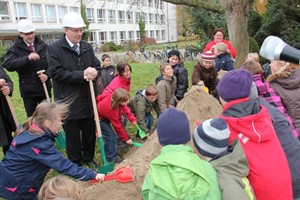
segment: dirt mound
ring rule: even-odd
[[[158,142],[157,135],[155,132],[140,148],[133,148],[127,155],[125,160],[120,164],[115,166],[116,169],[122,166],[129,166],[132,168],[135,180],[130,183],[123,184],[116,181],[107,181],[103,183],[99,183],[93,184],[80,182],[83,189],[83,199],[92,200],[102,199],[119,200],[143,199],[140,194],[144,178],[149,168],[149,164],[155,157],[159,155],[161,147]],[[187,114],[192,132],[196,126],[194,122],[200,122],[207,119],[221,115],[222,107],[216,99],[207,93],[201,90],[199,86],[193,86],[185,96],[185,98],[178,104],[177,108],[183,111]]]

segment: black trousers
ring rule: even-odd
[[[77,164],[82,164],[82,162],[88,162],[92,161],[94,157],[96,137],[95,132],[95,122],[93,118],[83,118],[85,119],[71,120],[65,120],[64,123],[63,128],[65,132],[66,136],[66,147],[68,159]]]
[[[40,96],[42,97],[37,97],[23,98],[23,101],[25,109],[27,116],[28,117],[32,116],[33,112],[34,114],[35,109],[39,103],[43,101],[44,100],[46,100],[46,97],[44,96]]]

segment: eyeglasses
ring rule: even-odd
[[[34,34],[36,32],[31,32],[27,33],[21,33],[27,36]]]
[[[86,31],[84,29],[80,29],[68,28],[70,30],[75,33],[83,33]]]

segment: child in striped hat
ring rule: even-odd
[[[222,200],[243,199],[247,199],[251,200],[255,199],[255,195],[247,177],[249,174],[249,167],[248,162],[241,146],[239,142],[235,142],[233,145],[228,147],[228,141],[230,133],[226,121],[222,118],[213,118],[205,121],[197,127],[196,127],[192,136],[194,144],[194,150],[199,157],[210,162],[217,172],[218,181],[219,185],[222,195]]]

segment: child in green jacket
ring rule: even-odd
[[[193,151],[192,147],[184,145],[190,141],[191,136],[188,119],[185,113],[174,108],[169,108],[159,116],[157,123],[157,131],[159,142],[163,147],[160,155],[151,161],[149,170],[144,180],[142,191],[143,200],[159,200],[183,199],[196,200],[200,199],[215,200],[220,200],[221,196],[215,171],[211,164],[204,160],[201,160]]]

